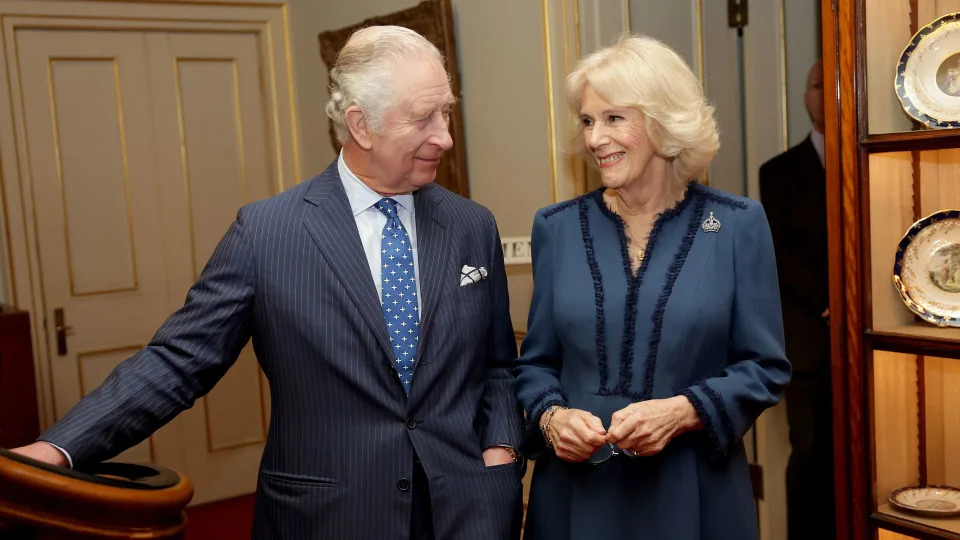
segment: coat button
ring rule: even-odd
[[[410,417],[412,418],[408,418],[406,424],[408,428],[412,430],[416,428],[417,426],[417,422],[414,418]]]
[[[409,490],[411,485],[410,481],[404,478],[400,480],[399,480],[397,484],[397,488],[402,492],[405,492]]]

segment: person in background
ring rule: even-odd
[[[819,60],[811,68],[806,81],[805,103],[813,125],[810,135],[802,142],[763,164],[759,170],[760,198],[770,222],[776,255],[783,311],[787,354],[794,368],[793,380],[785,395],[791,444],[792,448],[787,469],[788,526],[789,540],[828,539],[835,537],[834,523],[829,309],[825,162],[824,155],[824,114],[823,65]]]

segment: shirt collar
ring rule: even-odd
[[[825,160],[824,149],[825,143],[823,134],[814,129],[811,131],[810,136],[811,141],[818,156],[822,165],[825,166]]]
[[[384,197],[373,190],[355,175],[346,164],[341,151],[338,161],[338,171],[351,208],[352,213],[355,217],[372,207]],[[402,194],[389,197],[396,201],[403,208],[409,212],[413,212],[414,198],[412,194]]]

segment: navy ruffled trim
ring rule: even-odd
[[[733,208],[746,209],[747,205],[745,201],[736,199],[707,189],[700,185],[691,183],[691,186],[704,197],[710,200]]]
[[[613,221],[617,230],[620,244],[622,261],[624,273],[627,284],[627,296],[625,300],[624,316],[625,320],[623,338],[621,346],[621,359],[617,386],[612,389],[607,389],[606,378],[606,365],[601,366],[601,395],[617,395],[627,392],[627,387],[624,383],[625,377],[628,382],[632,372],[632,352],[635,333],[626,329],[633,329],[636,318],[636,307],[639,285],[646,270],[650,257],[645,257],[634,276],[629,249],[629,241],[626,234],[625,223],[621,217],[610,210],[602,198],[603,190],[599,190],[594,192],[598,207],[609,218]],[[647,253],[651,252],[655,242],[655,238],[660,223],[658,219],[655,223],[648,238]]]
[[[708,397],[714,405],[718,412],[726,435],[728,440],[732,441],[736,439],[736,432],[730,417],[723,401],[717,392],[705,382],[701,382],[698,386]]]
[[[625,302],[624,327],[617,386],[609,390],[606,385],[606,364],[605,357],[600,372],[601,386],[598,393],[602,395],[625,395],[635,399],[641,399],[643,394],[629,391],[633,374],[634,345],[636,334],[634,330],[636,324],[638,292],[655,248],[659,234],[665,222],[681,214],[692,199],[695,183],[688,184],[683,197],[675,206],[660,213],[655,220],[648,238],[645,256],[634,276],[632,270],[624,221],[621,217],[610,210],[602,198],[603,192],[602,188],[591,193],[601,211],[613,221],[617,229],[621,246],[622,261],[627,282],[627,296]],[[676,257],[685,258],[690,246],[681,246]],[[699,222],[698,218],[693,221],[694,233]],[[659,327],[654,330],[659,340]],[[652,379],[652,375],[648,369],[648,377]],[[665,296],[669,297],[669,290]]]
[[[544,212],[543,215],[545,219],[570,207],[577,203],[582,196],[575,199],[573,199],[563,202]]]
[[[578,198],[580,226],[588,264],[593,282],[595,299],[596,321],[595,327],[596,339],[596,345],[601,388],[606,388],[607,370],[607,355],[605,337],[605,325],[604,292],[602,280],[594,248],[593,240],[589,230],[588,211],[585,199]]]
[[[689,223],[686,234],[668,270],[667,278],[652,316],[653,330],[651,334],[647,359],[643,390],[640,399],[645,400],[651,399],[653,395],[654,381],[658,355],[658,350],[662,332],[664,312],[677,278],[689,253],[699,229],[707,199],[698,196],[695,209]]]
[[[528,429],[539,425],[539,419],[546,409],[554,405],[567,405],[567,400],[560,387],[556,386],[550,386],[538,395],[534,401],[527,418],[528,425]]]
[[[712,419],[704,407],[702,402],[699,398],[690,388],[681,391],[681,395],[686,396],[693,406],[704,427],[704,431],[710,446],[709,450],[714,457],[721,458],[726,454],[725,448],[719,438],[712,423]]]

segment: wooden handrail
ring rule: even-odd
[[[39,531],[80,537],[177,539],[182,538],[186,520],[184,508],[193,496],[193,486],[188,479],[167,468],[117,464],[92,469],[93,475],[43,464],[0,449],[0,522]],[[125,476],[125,470],[134,474]]]

